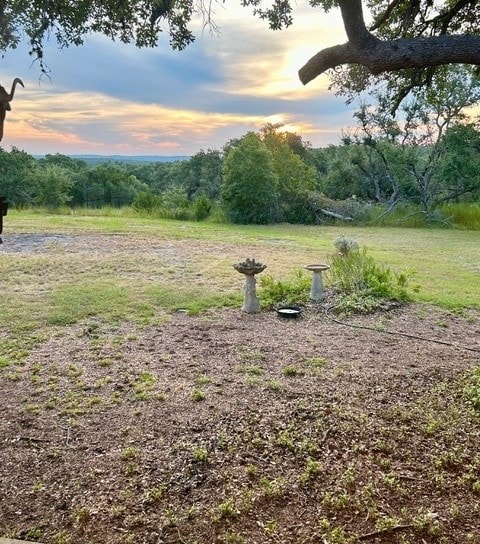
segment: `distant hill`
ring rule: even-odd
[[[111,155],[79,154],[77,155],[67,155],[73,159],[79,159],[85,161],[87,164],[91,165],[114,162],[119,163],[147,163],[164,162],[185,161],[190,159],[190,156],[168,156],[146,155]],[[35,155],[35,158],[43,158],[45,155]]]

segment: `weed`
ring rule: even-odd
[[[211,383],[212,383],[212,378],[208,376],[204,375],[202,375],[195,378],[195,384],[198,385],[207,385]]]
[[[56,533],[52,536],[52,544],[70,544],[71,542],[71,537],[67,532],[63,530]]]
[[[264,525],[264,531],[266,535],[270,536],[274,534],[277,530],[277,522],[274,520],[268,520]]]
[[[262,478],[260,482],[262,488],[267,499],[276,499],[280,498],[284,496],[286,492],[286,482],[284,478],[270,479],[266,478]]]
[[[420,533],[426,535],[436,536],[440,534],[441,530],[441,526],[438,518],[438,514],[431,512],[427,512],[418,515],[414,518],[413,523],[415,530]]]
[[[206,392],[201,389],[196,388],[191,391],[190,396],[193,401],[198,402],[205,400],[206,396]]]
[[[205,448],[197,447],[193,449],[193,457],[196,462],[206,462],[208,459],[209,454],[207,450]]]
[[[44,534],[44,530],[41,528],[31,528],[26,531],[26,534],[27,538],[36,540],[42,538]]]
[[[76,523],[80,528],[84,529],[88,524],[91,519],[91,511],[89,507],[85,506],[84,506],[77,511],[74,516],[75,518]]]
[[[145,493],[144,498],[145,496],[145,502],[148,503],[152,503],[159,502],[164,496],[167,488],[166,484],[162,484],[162,485],[148,489]]]
[[[280,446],[288,450],[294,451],[296,448],[294,437],[290,429],[286,429],[279,432],[274,441],[275,444]]]
[[[243,365],[239,367],[238,368],[238,372],[241,373],[246,374],[250,376],[260,376],[264,374],[264,369],[257,365]]]
[[[464,389],[464,394],[467,401],[473,408],[476,411],[480,412],[480,365],[466,375],[466,381],[467,383]]]
[[[359,249],[359,245],[357,241],[353,239],[349,238],[344,235],[341,236],[334,241],[334,246],[338,251],[341,256],[346,256],[353,251],[357,251]]]
[[[387,532],[392,530],[399,525],[399,520],[393,517],[379,517],[375,522],[375,529],[379,531],[387,531]]]
[[[219,518],[221,519],[224,518],[233,517],[239,514],[239,512],[236,506],[235,500],[233,498],[229,498],[224,501],[218,505],[217,509]]]
[[[287,365],[282,369],[282,373],[283,375],[288,377],[292,377],[305,374],[304,373],[304,372],[296,366],[294,365]]]
[[[0,357],[0,369],[1,369],[5,368],[11,364],[10,360],[4,357]]]
[[[264,384],[267,389],[274,391],[280,391],[282,388],[283,387],[281,382],[277,380],[269,380]]]
[[[322,517],[319,521],[319,526],[322,531],[324,536],[323,541],[329,544],[348,544],[353,543],[356,539],[352,536],[348,536],[345,531],[342,527],[332,527],[328,519]]]
[[[321,369],[325,367],[328,361],[325,358],[321,357],[310,357],[312,358],[305,359],[305,363],[310,366],[317,369]]]
[[[245,542],[244,537],[243,539],[242,535],[232,530],[227,530],[224,536],[224,540],[225,544],[244,544]]]
[[[32,492],[40,492],[45,490],[46,489],[46,485],[42,482],[41,481],[37,481],[33,486],[32,488]]]
[[[138,447],[134,446],[129,446],[125,448],[124,448],[121,453],[121,458],[126,461],[131,460],[137,459],[140,455],[140,450]]]
[[[303,472],[300,477],[301,483],[307,483],[321,473],[323,469],[323,464],[309,457],[307,460],[306,466]]]
[[[322,501],[323,506],[331,510],[342,510],[349,507],[351,500],[349,495],[346,492],[338,490],[340,491],[326,491],[323,496]]]
[[[137,464],[132,462],[128,462],[125,466],[124,472],[126,476],[130,478],[135,476],[139,472],[139,468]]]
[[[383,300],[389,300],[406,301],[411,299],[409,287],[409,274],[392,272],[390,268],[385,265],[379,265],[367,252],[366,248],[350,250],[345,254],[336,255],[331,258],[330,273],[334,287],[339,295],[339,299],[336,310],[343,313],[355,312],[360,313],[367,313],[378,307]]]

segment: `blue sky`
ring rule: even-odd
[[[45,60],[51,72],[49,78],[41,75],[38,64],[32,61],[25,46],[8,52],[0,62],[0,83],[9,90],[14,77],[21,77],[26,89],[18,87],[5,123],[5,133],[1,145],[7,151],[13,146],[32,154],[61,153],[69,154],[192,155],[203,149],[220,149],[229,139],[239,137],[251,130],[257,130],[269,122],[283,122],[285,130],[295,131],[316,147],[338,143],[343,129],[353,125],[353,106],[347,107],[341,97],[328,90],[328,79],[323,76],[304,87],[298,80],[297,71],[308,58],[324,47],[347,41],[338,10],[328,14],[305,7],[296,8],[294,26],[281,32],[270,32],[265,22],[254,18],[249,9],[230,4],[225,8],[219,4],[215,18],[220,34],[200,33],[195,43],[182,52],[170,51],[167,34],[156,49],[140,49],[111,41],[101,36],[90,36],[83,46],[58,50],[53,42],[46,47]]]

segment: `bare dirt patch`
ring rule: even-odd
[[[386,313],[349,319],[350,324],[398,331],[454,344],[459,347],[334,323],[319,307],[311,306],[300,319],[281,319],[273,311],[249,316],[233,309],[196,317],[178,313],[165,325],[141,330],[128,325],[113,330],[95,321],[62,330],[31,353],[17,378],[3,374],[1,382],[2,413],[0,417],[1,455],[0,478],[1,502],[0,535],[46,542],[104,543],[311,542],[480,543],[480,491],[479,422],[462,395],[465,371],[479,363],[479,353],[462,347],[480,349],[479,314],[457,315],[422,306],[409,306]]]

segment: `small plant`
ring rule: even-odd
[[[312,357],[305,360],[305,362],[310,366],[316,369],[320,369],[326,366],[327,362],[328,362],[325,358],[321,357]]]
[[[399,524],[399,520],[393,517],[380,517],[380,518],[376,520],[375,525],[376,530],[388,532],[395,529]]]
[[[246,374],[250,376],[260,376],[264,374],[264,369],[261,367],[257,365],[243,365],[238,368],[238,372],[241,373]]]
[[[148,489],[145,493],[145,502],[148,503],[153,503],[158,502],[164,497],[167,485],[163,484],[162,485]]]
[[[438,519],[438,514],[433,512],[427,512],[418,515],[413,521],[414,529],[422,534],[434,536],[438,535],[441,531],[441,527],[440,523]]]
[[[266,535],[272,535],[276,532],[277,528],[277,522],[274,520],[270,520],[266,522],[264,526],[264,531]]]
[[[322,472],[323,467],[321,463],[311,458],[308,458],[305,469],[300,478],[301,482],[306,483],[313,479]]]
[[[322,518],[319,523],[321,529],[324,534],[323,541],[329,544],[348,544],[352,543],[356,540],[352,535],[351,537],[346,534],[343,528],[339,527],[332,527],[328,519]]]
[[[86,527],[91,519],[91,511],[89,507],[85,506],[78,509],[78,510],[75,514],[75,520],[78,526],[83,529]]]
[[[286,492],[286,481],[282,478],[274,479],[262,478],[260,482],[266,498],[271,499],[276,499],[284,496]]]
[[[280,281],[282,280],[275,280],[272,276],[264,275],[260,277],[260,296],[262,304],[265,308],[272,308],[280,304],[301,304],[307,302],[309,298],[311,286],[311,279],[307,277],[303,270],[298,269],[290,280]]]
[[[219,517],[221,518],[234,517],[239,513],[236,506],[235,502],[233,498],[229,498],[219,504],[217,508]]]
[[[198,402],[205,400],[206,396],[206,392],[201,389],[196,388],[191,391],[191,392],[190,396],[193,401]]]
[[[124,448],[121,453],[121,458],[126,461],[137,459],[140,455],[140,450],[138,447],[134,446],[129,446],[125,448]]]
[[[238,533],[231,530],[227,530],[224,536],[224,540],[225,544],[244,544],[245,542],[244,538]]]
[[[338,251],[341,256],[345,256],[354,251],[359,250],[359,245],[357,241],[343,235],[334,241],[334,245]]]
[[[282,384],[280,381],[276,380],[270,380],[265,383],[265,387],[270,390],[275,391],[280,391],[282,388]]]
[[[198,385],[207,385],[211,383],[212,383],[212,378],[206,375],[200,375],[195,378],[195,384]]]
[[[473,408],[475,411],[480,412],[480,365],[472,371],[467,375],[467,384],[464,390],[465,398]]]
[[[196,462],[206,462],[208,458],[208,452],[205,448],[197,447],[193,449],[193,457]]]
[[[288,365],[283,368],[282,372],[284,376],[292,377],[295,376],[301,375],[303,374],[302,370],[297,367],[294,365]]]

